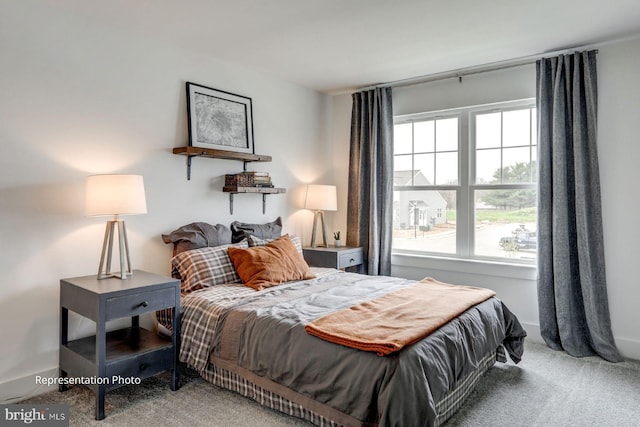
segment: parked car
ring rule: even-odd
[[[501,238],[499,243],[502,248],[506,250],[510,250],[537,249],[537,236],[536,232],[518,230],[511,236]]]

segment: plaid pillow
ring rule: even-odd
[[[227,249],[231,246],[239,248],[248,248],[248,242],[245,240],[235,244],[201,248],[182,252],[171,259],[174,272],[178,274],[181,281],[181,294],[185,295],[197,290],[225,283],[241,283],[241,279],[236,272],[233,264],[227,253]]]
[[[249,236],[247,239],[250,247],[263,246],[271,242],[276,239],[261,239],[255,236]],[[288,235],[291,241],[299,253],[303,253],[302,245],[300,236],[295,235]]]

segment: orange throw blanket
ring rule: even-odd
[[[416,284],[385,295],[330,314],[307,324],[304,329],[310,334],[331,342],[366,351],[371,351],[383,356],[399,350],[427,336],[471,307],[484,301],[495,295],[494,291],[488,289],[465,286],[452,285],[439,282],[431,278],[426,278]]]

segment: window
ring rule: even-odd
[[[397,253],[423,253],[456,257],[529,261],[536,259],[537,174],[536,110],[533,100],[507,103],[407,116],[396,117],[394,132],[394,211],[393,250]]]

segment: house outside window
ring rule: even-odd
[[[533,263],[536,259],[537,175],[537,144],[535,100],[521,101],[396,117],[394,129],[394,204],[393,253],[401,253]]]

